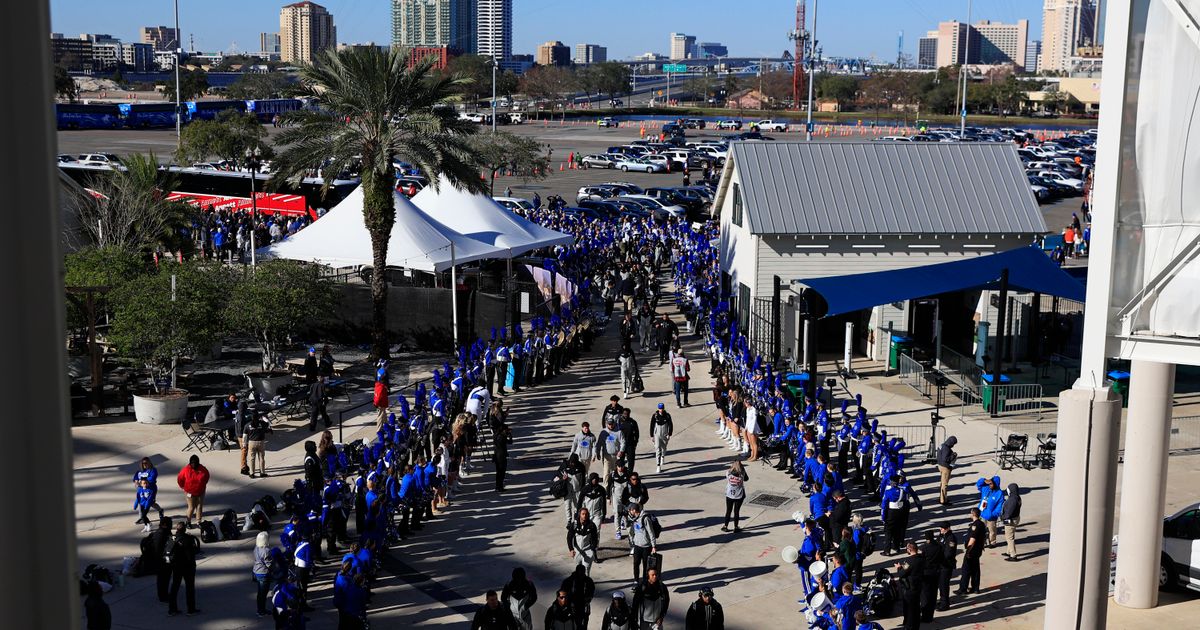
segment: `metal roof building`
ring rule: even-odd
[[[772,142],[733,142],[713,207],[720,214],[722,270],[743,327],[762,345],[775,328],[782,329],[780,354],[797,356],[798,316],[788,304],[795,293],[791,285],[804,279],[846,276],[935,264],[1023,247],[1048,231],[1013,145],[986,143],[882,143]],[[888,328],[896,333],[918,333],[913,300],[888,304],[854,316],[862,348],[869,356],[879,354],[867,343],[868,329]],[[777,281],[782,286],[780,322],[769,315]],[[968,308],[969,295],[962,305],[942,305],[943,315]]]

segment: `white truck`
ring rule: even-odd
[[[789,126],[787,122],[768,119],[766,120],[761,120],[753,125],[761,132],[786,132],[789,130]]]

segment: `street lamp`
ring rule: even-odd
[[[250,176],[252,211],[252,217],[250,235],[251,257],[251,263],[252,267],[256,267],[256,245],[257,213],[256,178],[257,169],[261,166],[261,159],[262,151],[257,145],[252,149],[248,147],[245,152],[246,165],[250,172]]]
[[[962,97],[960,115],[960,141],[965,135],[965,131],[967,112],[967,90],[968,86],[967,69],[969,59],[972,7],[972,0],[968,0],[968,9],[964,50],[961,68],[962,76]]]
[[[816,61],[816,57],[820,54],[820,50],[817,45],[816,33],[817,19],[817,13],[819,0],[814,0],[813,13],[813,21],[811,34],[808,39],[809,49],[808,54],[809,78],[807,105],[806,136],[806,141],[811,141],[812,137],[813,123],[813,99],[815,79]]]
[[[492,67],[492,87],[491,110],[491,114],[492,118],[491,123],[493,135],[497,132],[497,85],[496,81],[497,77],[497,69],[498,65],[494,54],[490,59]]]

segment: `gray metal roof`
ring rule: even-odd
[[[1013,144],[983,143],[908,143],[888,142],[854,143],[750,141],[731,144],[732,165],[740,176],[744,213],[752,234],[1014,234],[1046,233],[1047,229]]]

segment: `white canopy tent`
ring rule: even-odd
[[[571,235],[552,230],[522,218],[487,196],[476,194],[458,188],[442,177],[436,190],[429,185],[412,198],[412,202],[434,220],[473,239],[508,250],[511,258],[532,250],[550,246],[571,244],[574,240]]]
[[[452,286],[457,286],[456,265],[489,258],[509,258],[509,249],[488,244],[462,234],[430,217],[399,193],[394,193],[395,221],[391,233],[386,261],[387,266],[405,268],[434,273],[451,270]],[[285,240],[259,250],[258,255],[264,258],[279,258],[297,260],[338,267],[372,265],[373,261],[370,235],[366,227],[363,211],[364,196],[361,185],[316,222]],[[457,293],[452,289],[453,328],[454,341],[458,342]]]

